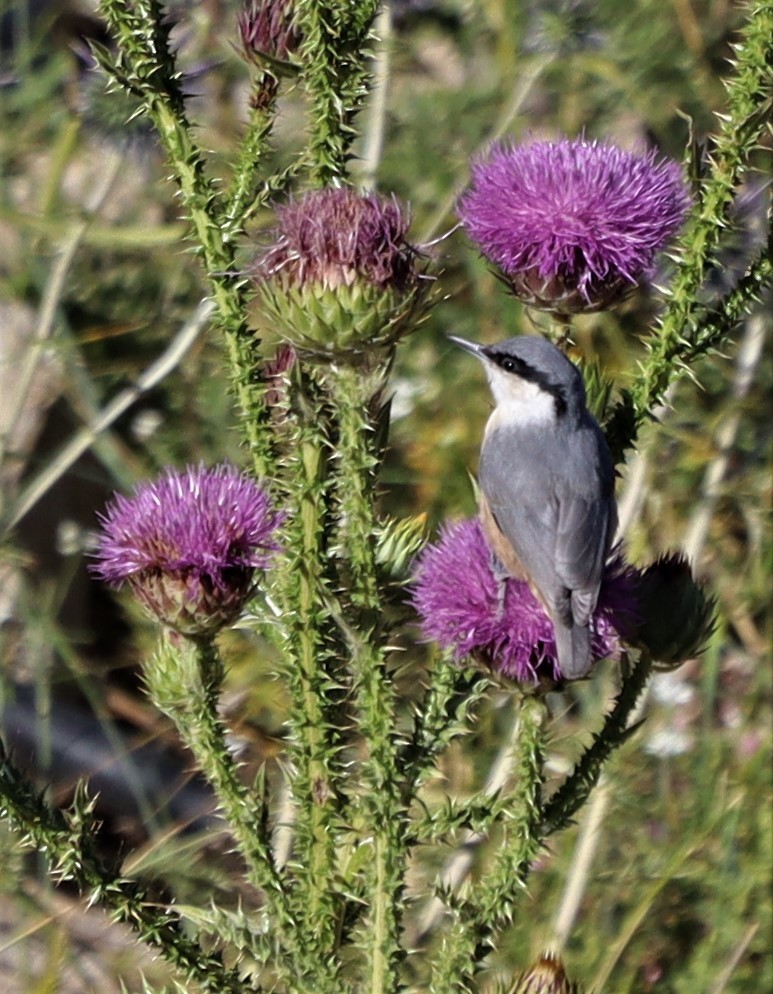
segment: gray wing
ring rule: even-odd
[[[533,441],[521,439],[507,450],[499,440],[494,450],[484,445],[480,469],[480,483],[499,526],[514,548],[524,566],[552,610],[568,624],[586,625],[595,607],[606,558],[616,523],[613,492],[614,472],[601,432],[594,423],[588,423],[564,442],[560,437]],[[491,458],[493,450],[498,458]]]

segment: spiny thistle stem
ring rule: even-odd
[[[351,577],[348,587],[356,636],[352,641],[355,696],[368,755],[363,768],[363,790],[358,813],[364,820],[364,834],[373,840],[373,859],[370,880],[371,931],[367,940],[371,993],[381,994],[395,989],[399,981],[398,964],[403,955],[399,940],[405,867],[407,819],[401,796],[395,737],[394,692],[388,675],[382,639],[381,608],[376,569],[375,483],[379,460],[375,447],[374,430],[368,410],[376,402],[383,371],[369,374],[361,368],[344,365],[332,369],[328,377],[338,426],[336,477],[340,528],[339,549]]]
[[[714,307],[707,309],[699,318],[699,334],[696,341],[695,354],[706,354],[721,344],[744,317],[748,315],[755,303],[759,301],[762,293],[773,281],[773,228],[767,244],[752,261],[747,270],[728,294]]]
[[[699,294],[709,264],[729,223],[729,216],[739,179],[766,127],[766,111],[771,99],[771,60],[773,56],[773,4],[766,0],[752,9],[737,51],[736,72],[727,85],[727,112],[721,116],[721,124],[711,159],[712,171],[700,190],[699,202],[680,241],[680,264],[669,292],[670,303],[661,319],[659,328],[648,343],[650,353],[630,391],[633,405],[632,441],[641,426],[675,377],[682,373],[697,354],[702,353]],[[626,412],[616,409],[615,416],[621,416]]]
[[[522,697],[511,737],[514,759],[513,772],[516,779],[508,805],[510,816],[502,818],[505,835],[484,878],[471,888],[465,897],[448,896],[448,903],[453,915],[453,921],[433,961],[429,989],[432,994],[453,994],[472,990],[470,983],[490,947],[495,933],[511,922],[517,900],[524,890],[531,866],[541,849],[540,824],[544,745],[547,710],[544,700],[536,695]]]
[[[645,687],[651,671],[651,661],[644,652],[631,671],[624,677],[621,689],[613,707],[606,717],[603,728],[596,736],[592,744],[584,753],[562,785],[544,806],[542,814],[542,833],[546,838],[567,826],[573,816],[584,803],[601,775],[604,764],[614,750],[624,743],[639,725],[628,726],[628,721]]]
[[[234,274],[235,251],[223,204],[206,172],[204,154],[194,139],[177,82],[178,77],[161,6],[154,0],[136,0],[126,4],[113,0],[101,0],[101,9],[109,26],[120,44],[120,55],[114,62],[108,53],[100,56],[104,67],[118,82],[141,98],[168,158],[195,236],[196,248],[204,263],[224,337],[233,386],[242,415],[242,426],[252,455],[255,473],[259,476],[271,475],[274,468],[269,434],[266,429],[264,395],[257,370],[254,340],[246,324],[245,281]]]
[[[223,678],[223,666],[215,645],[209,637],[194,640],[163,641],[146,670],[146,684],[156,706],[174,720],[185,743],[193,754],[199,767],[211,783],[248,866],[247,874],[252,884],[264,892],[270,907],[276,906],[276,915],[285,927],[293,927],[295,923],[287,907],[279,874],[274,864],[268,840],[262,836],[258,815],[260,799],[252,797],[240,779],[226,741],[226,731],[216,709]]]
[[[141,939],[156,949],[188,979],[212,994],[243,994],[244,987],[238,971],[225,969],[220,953],[205,953],[200,937],[183,928],[181,920],[176,914],[166,910],[137,881],[119,876],[96,854],[95,827],[90,819],[91,803],[76,795],[74,811],[66,813],[50,807],[12,764],[0,743],[0,815],[7,817],[22,836],[22,843],[47,854],[54,874],[61,880],[72,880],[91,903],[97,902],[108,908],[116,919],[130,926]]]
[[[330,445],[322,412],[312,410],[302,384],[296,384],[296,422],[290,439],[285,468],[291,508],[287,540],[288,557],[282,574],[281,589],[285,612],[286,675],[293,702],[291,721],[294,733],[293,759],[295,770],[290,782],[296,815],[295,855],[298,872],[293,897],[296,912],[314,938],[319,966],[331,960],[337,939],[338,908],[333,886],[336,869],[336,830],[341,799],[337,758],[341,746],[336,709],[342,693],[329,664],[336,648],[329,605],[335,601],[324,574],[328,553],[328,450]]]
[[[424,778],[434,772],[436,759],[450,741],[462,732],[475,707],[485,695],[491,683],[489,678],[479,670],[464,670],[456,660],[445,655],[436,660],[428,689],[414,719],[414,726],[411,739],[401,754],[400,765],[406,771],[404,799],[407,803]]]
[[[374,612],[371,622],[380,614],[380,599],[377,582],[375,557],[376,525],[374,509],[376,480],[379,458],[375,450],[375,429],[368,410],[375,392],[371,377],[359,368],[342,365],[330,371],[327,381],[331,389],[332,404],[335,410],[339,434],[336,450],[335,466],[340,528],[339,542],[341,554],[352,574],[349,589],[352,602],[358,612]]]
[[[239,156],[229,190],[226,197],[226,203],[223,213],[224,238],[227,243],[231,242],[243,232],[246,223],[252,215],[258,195],[258,174],[264,158],[270,147],[270,138],[275,116],[275,106],[273,102],[268,108],[255,108],[251,110],[246,132],[239,147]]]
[[[299,53],[302,66],[302,78],[311,100],[310,125],[311,132],[308,142],[310,166],[315,182],[320,186],[339,184],[345,179],[350,146],[356,134],[352,124],[355,115],[367,93],[364,46],[379,4],[371,0],[353,4],[337,0],[298,0],[296,7],[298,25],[303,39]]]

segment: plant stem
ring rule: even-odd
[[[431,964],[430,994],[457,994],[472,990],[471,982],[491,946],[494,935],[512,920],[516,904],[524,890],[531,866],[541,848],[540,823],[544,737],[547,712],[544,700],[537,696],[523,696],[519,701],[511,739],[514,756],[513,772],[516,779],[509,801],[509,817],[503,818],[504,836],[483,879],[470,887],[469,893],[461,899],[449,894],[446,900],[454,918]]]
[[[110,909],[115,919],[129,925],[140,938],[155,948],[189,980],[194,981],[210,994],[244,994],[244,986],[237,970],[225,969],[220,953],[206,953],[198,935],[187,934],[179,917],[159,904],[157,896],[153,896],[137,881],[122,877],[111,869],[97,854],[95,828],[90,818],[91,804],[76,796],[75,810],[69,814],[50,807],[10,762],[0,742],[0,815],[9,818],[26,845],[47,853],[54,874],[61,880],[72,880],[82,894],[88,895],[89,903],[99,903]]]
[[[293,774],[289,782],[296,817],[294,860],[297,870],[292,904],[304,928],[313,936],[320,963],[333,962],[338,938],[339,906],[334,885],[337,868],[337,839],[341,824],[339,809],[343,802],[340,783],[341,718],[339,713],[343,691],[335,671],[341,672],[341,648],[331,616],[336,600],[326,575],[329,558],[329,447],[327,418],[306,374],[296,365],[293,371],[292,413],[284,467],[290,511],[286,545],[287,555],[280,580],[284,622],[285,654],[284,669],[293,704],[290,720],[293,731]]]
[[[362,768],[362,791],[355,820],[364,819],[364,835],[373,840],[373,861],[369,876],[371,925],[367,943],[370,994],[385,994],[399,986],[399,964],[404,955],[399,940],[406,855],[407,817],[402,801],[401,778],[397,763],[394,693],[387,669],[382,629],[382,610],[376,571],[375,487],[379,462],[371,411],[377,404],[389,360],[385,358],[384,365],[372,373],[345,365],[332,369],[327,378],[337,419],[338,433],[336,471],[339,553],[350,576],[347,584],[350,620],[346,626],[350,634],[354,687],[360,730],[369,751]]]
[[[355,4],[340,0],[299,0],[294,7],[303,39],[300,52],[303,81],[311,100],[310,135],[308,140],[309,162],[314,181],[320,186],[341,184],[345,179],[350,146],[356,136],[353,120],[367,93],[365,61],[368,53],[364,49],[372,23],[379,5],[375,0],[362,0]]]
[[[195,236],[196,250],[204,263],[224,340],[234,390],[241,413],[242,428],[249,446],[256,476],[272,476],[274,467],[270,435],[267,430],[264,392],[257,364],[254,337],[246,325],[245,281],[234,271],[235,257],[233,222],[229,225],[225,207],[206,171],[204,154],[196,142],[185,112],[184,100],[177,84],[178,77],[161,6],[154,0],[136,0],[132,3],[121,3],[116,0],[101,0],[101,9],[121,48],[115,62],[103,52],[102,61],[106,69],[119,83],[142,99],[148,116],[153,123],[170,164]]]
[[[567,826],[574,814],[585,802],[600,776],[604,765],[611,753],[628,739],[637,726],[629,726],[628,721],[645,687],[651,671],[651,661],[644,653],[623,681],[620,692],[611,711],[607,715],[603,726],[591,745],[583,754],[561,786],[544,806],[542,814],[542,834],[547,837]]]
[[[227,196],[223,216],[226,242],[230,242],[243,232],[245,224],[251,215],[258,192],[257,187],[257,179],[262,161],[269,148],[269,141],[275,117],[275,106],[273,101],[268,108],[255,108],[251,110],[246,133],[239,147],[239,157]]]
[[[678,247],[679,267],[668,293],[669,303],[655,332],[648,341],[649,354],[627,396],[619,401],[612,414],[612,434],[617,436],[624,425],[624,447],[629,447],[673,380],[684,373],[695,358],[708,350],[701,317],[706,307],[700,302],[700,291],[723,234],[731,224],[731,211],[739,181],[766,128],[771,96],[770,67],[773,56],[773,4],[765,0],[752,6],[737,53],[734,75],[727,84],[727,110],[720,118],[721,124],[711,159],[711,173],[700,189],[698,202]],[[738,301],[738,287],[728,293],[733,302],[717,307],[727,317],[742,312],[760,290],[759,273],[756,281],[740,285],[747,297]],[[723,320],[720,336],[710,336],[713,346],[718,346],[733,324]]]

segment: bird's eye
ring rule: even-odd
[[[500,362],[501,368],[508,372],[515,372],[516,368],[516,362],[511,358],[503,358]]]

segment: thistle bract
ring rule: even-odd
[[[460,198],[458,212],[465,229],[485,257],[498,266],[516,296],[529,305],[561,314],[596,311],[611,307],[629,293],[641,278],[651,273],[656,254],[663,249],[681,225],[690,202],[678,163],[657,160],[654,152],[637,155],[610,145],[578,139],[515,145],[505,143],[493,146],[487,157],[473,164],[471,188]]]
[[[444,528],[437,543],[426,548],[418,557],[414,574],[413,604],[420,617],[423,634],[460,658],[472,655],[503,675],[522,683],[532,683],[563,679],[558,665],[553,624],[527,583],[512,579],[504,580],[504,597],[492,567],[492,557],[479,519],[470,519]],[[607,568],[593,621],[592,653],[595,661],[618,654],[622,639],[632,630],[637,613],[636,595],[637,574],[617,555]]]
[[[559,958],[551,954],[544,954],[531,967],[517,978],[514,986],[510,989],[509,994],[580,994],[580,987],[568,980],[563,964]]]
[[[406,240],[409,218],[394,198],[386,199],[373,195],[361,195],[348,188],[328,188],[309,192],[298,199],[276,208],[276,225],[271,234],[272,241],[254,263],[251,272],[258,288],[262,312],[270,327],[306,356],[357,361],[372,349],[393,344],[417,318],[424,284],[416,268],[417,251]]]
[[[158,480],[139,484],[131,497],[117,495],[101,517],[101,531],[92,572],[114,587],[129,586],[146,611],[173,630],[188,636],[211,635],[236,619],[253,590],[256,570],[267,567],[271,553],[279,548],[273,537],[284,516],[272,509],[266,490],[235,468],[225,464],[214,468],[190,467],[181,472],[169,468]]]

